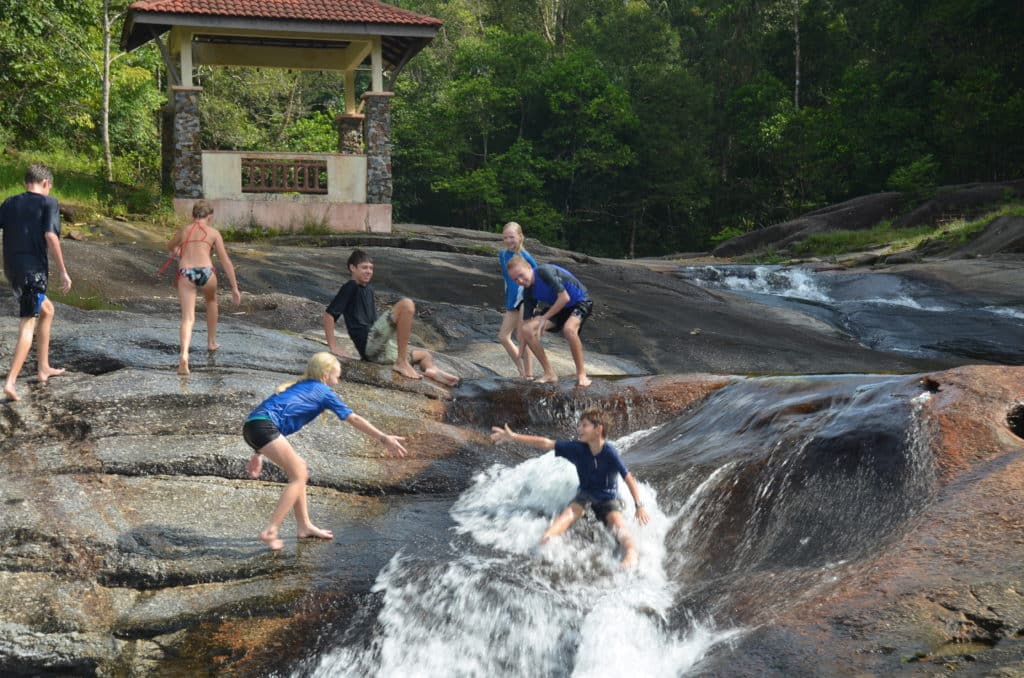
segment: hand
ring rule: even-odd
[[[339,349],[335,348],[330,348],[330,353],[338,357],[349,360],[354,360],[355,358],[349,355],[343,351]]]
[[[72,286],[72,280],[66,271],[61,273],[61,290],[65,293],[69,292]]]
[[[258,453],[254,453],[247,462],[246,469],[248,476],[253,479],[257,479],[261,475],[262,465],[262,456]]]
[[[239,290],[238,291],[237,287],[232,289],[232,301],[235,306],[240,306],[241,298]]]
[[[493,444],[499,444],[503,442],[514,440],[514,434],[506,422],[504,428],[493,426],[492,429],[492,433],[490,437]]]
[[[635,515],[636,520],[642,525],[645,525],[649,522],[650,518],[649,514],[643,506],[639,506],[641,507],[636,508]]]
[[[385,435],[383,441],[382,441],[387,451],[394,456],[404,457],[406,455],[407,451],[401,443],[406,439],[403,437]]]
[[[547,321],[542,315],[538,320],[536,327],[536,337],[538,341],[542,341]]]

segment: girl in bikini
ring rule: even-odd
[[[382,433],[365,419],[355,413],[331,390],[339,381],[341,369],[338,359],[332,353],[320,352],[309,359],[305,372],[299,380],[281,385],[275,394],[266,399],[249,414],[243,426],[243,438],[254,451],[246,467],[250,478],[258,478],[262,469],[262,456],[266,456],[287,474],[288,482],[265,528],[258,536],[271,550],[281,550],[284,545],[277,532],[290,509],[294,511],[298,538],[333,539],[332,531],[317,528],[309,518],[306,493],[307,463],[297,454],[285,436],[293,434],[326,410],[333,411],[340,419],[382,443],[389,454],[405,457],[406,451],[402,444],[403,438]]]
[[[212,255],[215,251],[223,267],[232,289],[232,301],[236,306],[240,304],[240,296],[233,266],[225,248],[221,234],[211,224],[213,209],[207,202],[200,200],[193,205],[193,222],[179,231],[168,245],[168,251],[178,259],[178,270],[175,282],[181,309],[180,343],[181,347],[178,374],[189,375],[189,352],[195,316],[195,302],[197,294],[201,289],[206,303],[206,313],[208,333],[208,349],[211,353],[220,347],[216,340],[216,328],[218,319],[217,278],[212,261]]]
[[[503,239],[506,248],[499,251],[499,260],[505,284],[504,316],[499,331],[498,338],[517,368],[521,377],[533,379],[532,364],[528,347],[523,343],[518,348],[512,338],[522,321],[523,288],[510,278],[506,266],[511,257],[518,254],[535,268],[537,264],[533,258],[523,247],[524,235],[521,226],[515,222],[509,222],[503,227]]]

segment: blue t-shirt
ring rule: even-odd
[[[296,432],[325,410],[331,410],[343,421],[353,412],[334,392],[329,386],[319,380],[302,380],[282,392],[274,394],[265,400],[252,411],[246,420],[259,419],[269,419],[282,434],[286,436]]]
[[[45,235],[50,232],[60,237],[60,218],[58,202],[53,197],[27,191],[4,200],[0,208],[0,230],[3,234],[3,263],[7,278],[13,284],[27,273],[48,273],[48,261]]]
[[[508,261],[516,254],[506,249],[499,250],[499,260],[505,284],[505,304],[506,310],[515,310],[523,302],[523,288],[519,285],[510,277],[507,267]],[[537,264],[533,257],[525,249],[521,249],[518,254],[529,263],[532,268],[537,269]]]
[[[549,305],[554,304],[559,294],[563,291],[569,292],[569,301],[564,308],[571,308],[582,302],[589,300],[587,289],[573,274],[561,267],[551,264],[538,265],[534,272],[534,281],[532,286],[526,290],[524,301],[524,318],[532,318],[537,302],[542,302]]]
[[[579,480],[579,490],[596,500],[605,501],[617,498],[617,476],[621,475],[624,479],[629,472],[615,447],[607,441],[597,455],[592,454],[588,445],[579,441],[568,441],[560,440],[555,443],[555,455],[566,459],[575,464]]]

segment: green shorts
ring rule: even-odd
[[[372,326],[368,334],[364,359],[381,364],[392,364],[397,360],[398,352],[396,333],[397,329],[392,319],[392,314],[390,310],[379,316]]]

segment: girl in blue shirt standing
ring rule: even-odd
[[[537,265],[536,260],[523,248],[524,236],[521,226],[515,222],[508,222],[503,229],[503,238],[505,249],[500,250],[498,255],[505,284],[505,311],[498,337],[499,341],[504,347],[516,366],[521,377],[532,379],[532,363],[528,348],[524,345],[517,347],[512,338],[522,321],[523,288],[512,279],[507,270],[507,262],[517,254],[527,261],[535,269]]]
[[[275,394],[266,399],[249,414],[243,426],[243,438],[254,451],[246,467],[250,477],[258,478],[262,469],[262,456],[266,456],[288,476],[288,483],[264,530],[258,536],[272,550],[281,550],[285,544],[278,536],[278,530],[289,510],[294,510],[298,538],[333,539],[332,531],[318,528],[309,519],[306,492],[307,464],[295,451],[286,437],[300,429],[324,411],[329,410],[358,430],[379,440],[390,454],[405,456],[406,451],[402,444],[403,438],[382,433],[365,419],[354,413],[330,388],[338,384],[341,370],[339,360],[329,352],[320,352],[311,357],[300,380],[281,385]]]

